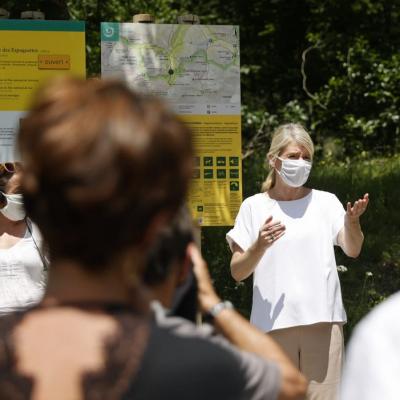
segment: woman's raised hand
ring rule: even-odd
[[[359,217],[365,212],[369,202],[369,195],[365,194],[362,199],[358,199],[358,200],[354,202],[353,207],[350,202],[347,203],[346,216],[346,218],[350,221],[358,221]]]
[[[285,226],[279,221],[273,221],[272,216],[269,216],[259,230],[259,234],[257,242],[258,245],[264,248],[271,246],[275,241],[282,237],[285,233]]]

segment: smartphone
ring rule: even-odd
[[[181,317],[196,323],[197,319],[198,309],[198,289],[196,277],[195,276],[191,265],[190,271],[186,280],[183,284],[176,289],[170,310],[172,315]]]

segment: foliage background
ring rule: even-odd
[[[87,56],[88,76],[98,75],[100,71],[99,26],[102,21],[131,21],[133,13],[152,13],[160,23],[174,23],[177,16],[188,12],[199,15],[203,24],[240,24],[242,77],[244,197],[257,193],[264,176],[264,155],[273,129],[279,124],[291,121],[300,122],[308,128],[316,144],[316,159],[310,185],[333,192],[344,202],[353,201],[366,192],[370,192],[371,204],[362,222],[366,237],[363,252],[357,260],[350,260],[337,252],[338,264],[345,266],[348,271],[340,272],[343,292],[349,319],[347,333],[368,310],[400,287],[400,214],[398,207],[400,176],[400,53],[400,0],[246,0],[225,2],[214,0],[193,1],[153,0],[115,0],[2,1],[1,6],[9,9],[16,18],[23,9],[40,9],[46,12],[48,20],[72,18],[87,21]],[[251,281],[235,284],[229,274],[230,254],[224,239],[227,228],[204,228],[202,234],[202,250],[210,265],[218,290],[223,297],[232,299],[242,313],[248,316],[251,298]]]

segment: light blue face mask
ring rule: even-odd
[[[308,161],[301,159],[296,160],[290,159],[283,159],[279,157],[278,158],[281,162],[281,170],[279,171],[276,169],[277,172],[285,183],[289,186],[294,187],[299,187],[305,184],[309,176],[312,167],[312,163]]]
[[[7,201],[7,203],[4,207],[0,209],[0,212],[8,219],[12,221],[19,221],[24,219],[26,215],[23,203],[23,198],[21,194],[7,194],[3,193],[3,194]]]

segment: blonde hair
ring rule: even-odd
[[[269,161],[279,156],[286,147],[293,142],[305,148],[309,153],[312,160],[314,152],[314,146],[311,137],[301,124],[289,123],[287,124],[281,125],[273,132],[270,148],[267,154],[266,161],[268,168],[270,168]],[[271,168],[261,188],[261,192],[265,192],[272,188],[275,184],[276,176],[275,168]]]

